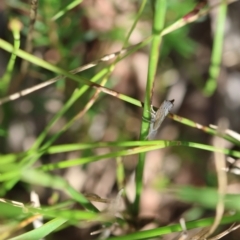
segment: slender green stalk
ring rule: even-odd
[[[113,142],[104,142],[94,143],[72,144],[67,144],[61,145],[51,146],[47,149],[44,149],[44,153],[51,154],[63,153],[82,150],[100,148],[114,148],[131,147],[135,147],[160,146],[164,145],[164,147],[173,146],[183,146],[195,148],[203,150],[212,151],[218,151],[225,154],[237,157],[240,157],[240,152],[232,150],[226,149],[215,148],[214,146],[197,143],[186,141],[172,141],[158,140],[156,141],[135,141]],[[38,153],[41,150],[37,150],[32,152],[22,153],[18,155],[9,154],[1,156],[1,167],[4,165],[12,163],[18,159],[21,158],[21,155],[25,156]]]
[[[118,143],[120,142],[112,143],[101,143],[103,144],[98,143],[86,145],[84,144],[83,148],[80,147],[79,149],[83,149],[100,147],[112,147],[110,146],[119,147],[125,147],[129,146],[134,147],[129,149],[117,151],[102,155],[86,157],[84,158],[61,161],[60,163],[54,164],[43,165],[40,169],[48,170],[52,170],[60,168],[66,168],[74,166],[88,163],[109,158],[114,158],[119,157],[136,154],[149,151],[163,148],[171,146],[183,146],[195,148],[210,151],[215,151],[219,152],[235,157],[240,158],[240,152],[227,149],[222,149],[211,146],[198,143],[183,141],[166,141],[162,140],[160,141],[138,141],[128,142]],[[0,176],[0,182],[10,180],[17,177],[20,177],[21,173],[24,169],[22,168],[16,168],[11,171],[4,172]],[[36,154],[31,153],[35,160],[35,157],[41,156],[41,152]],[[74,150],[78,150],[77,146],[75,146]]]
[[[222,0],[219,9],[217,16],[216,23],[216,29],[214,37],[213,45],[213,49],[211,57],[211,65],[209,71],[209,78],[207,81],[203,91],[206,96],[210,96],[215,92],[217,85],[217,79],[219,75],[220,69],[220,65],[222,58],[223,45],[224,35],[225,24],[227,12],[227,2],[226,0]]]
[[[21,179],[26,182],[30,183],[31,184],[36,184],[41,186],[55,188],[55,189],[59,189],[66,192],[73,199],[80,204],[86,209],[93,212],[98,212],[97,208],[88,201],[83,195],[68,184],[67,181],[62,178],[58,176],[51,175],[47,173],[33,169],[28,170],[26,171],[22,171],[21,175],[22,175]]]
[[[183,230],[181,225],[179,224],[175,224],[173,225],[167,226],[153,229],[149,230],[141,231],[133,233],[123,236],[113,237],[107,239],[109,240],[137,240],[144,239],[159,238],[160,236],[175,232],[180,232]],[[203,219],[186,223],[186,227],[188,230],[196,228],[205,227],[209,226],[213,223],[214,219],[215,218],[205,218],[207,219]],[[223,224],[227,224],[237,222],[239,222],[240,216],[240,214],[234,214],[236,215],[225,216],[221,221],[221,225]]]
[[[223,153],[229,155],[240,158],[240,152],[227,149],[218,148],[211,146],[203,144],[191,142],[183,141],[149,141],[144,144],[144,142],[128,142],[118,143],[117,146],[129,146],[131,143],[132,148],[127,149],[109,153],[101,155],[87,157],[75,159],[69,160],[71,159],[61,161],[61,162],[54,164],[46,164],[41,167],[41,169],[46,170],[52,170],[60,168],[65,168],[72,167],[72,166],[85,164],[100,160],[119,157],[131,155],[158,149],[165,148],[171,146],[183,146],[195,148],[210,151]],[[100,145],[94,144],[93,143],[92,148],[97,147],[102,147],[105,145]],[[4,174],[3,173],[1,177],[0,175],[0,182],[2,177],[4,177]],[[108,143],[110,147],[112,143]],[[8,173],[5,174],[9,174],[9,171]],[[116,142],[115,145],[116,147]],[[143,144],[145,145],[140,145]]]
[[[17,56],[16,53],[20,46],[20,31],[22,27],[20,22],[16,19],[11,19],[10,22],[9,26],[12,31],[14,42],[13,51],[12,51],[10,59],[8,63],[6,71],[0,82],[0,91],[2,88],[2,92],[5,93],[7,92],[11,77],[13,72],[16,59]]]
[[[117,163],[116,176],[118,188],[118,190],[120,190],[124,188],[125,174],[124,169],[124,165],[121,157],[117,157],[116,161]]]
[[[129,32],[128,33],[123,45],[125,49],[126,46],[127,48],[127,44],[130,37],[138,22],[141,16],[146,4],[147,0],[142,0],[142,2],[138,12],[136,16],[133,24]]]
[[[63,15],[67,13],[67,11],[71,10],[72,9],[78,5],[83,1],[81,0],[75,0],[71,2],[65,7],[53,16],[51,20],[54,21],[58,19],[63,16]]]
[[[164,28],[164,24],[166,9],[166,0],[154,0],[154,15],[152,33],[152,40],[150,53],[148,69],[148,73],[144,103],[143,117],[149,119],[150,115],[150,108],[154,85],[154,80],[156,73],[159,56],[160,47],[162,39],[162,32]],[[139,208],[140,198],[142,190],[144,164],[145,160],[145,152],[139,155],[138,163],[136,170],[136,189],[135,200],[133,204],[133,210],[134,214],[138,214]],[[147,135],[147,130],[149,127],[149,123],[142,121],[140,137],[141,141],[145,139]]]

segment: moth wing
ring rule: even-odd
[[[160,126],[165,118],[168,114],[172,108],[173,106],[173,100],[169,101],[170,100],[165,100],[161,105],[159,109],[157,110],[155,120],[153,126],[153,130],[157,130]]]

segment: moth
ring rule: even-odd
[[[151,116],[149,132],[147,137],[145,138],[151,140],[153,140],[154,139],[156,135],[158,130],[165,118],[168,114],[172,108],[174,104],[173,105],[174,99],[172,100],[165,100],[161,105],[157,111],[154,110],[152,104],[151,107]]]

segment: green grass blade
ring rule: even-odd
[[[54,21],[58,19],[63,16],[63,15],[67,13],[67,11],[71,10],[72,9],[82,2],[82,0],[75,0],[73,1],[61,10],[59,12],[53,16],[51,20]]]
[[[124,236],[112,237],[108,238],[108,240],[129,240],[129,239],[133,240],[146,239],[157,238],[160,236],[175,232],[181,232],[183,227],[179,224],[175,224],[173,225],[167,226],[150,230],[141,231],[129,234]],[[190,222],[186,222],[186,227],[188,230],[196,228],[205,227],[209,226],[214,222],[214,218],[205,218],[207,219],[203,219],[195,221]],[[237,214],[223,217],[222,221],[221,219],[221,224],[228,224],[232,223],[237,222],[240,220],[240,215],[239,213]]]
[[[202,125],[191,120],[183,117],[177,116],[179,115],[171,114],[171,113],[167,116],[174,120],[190,127],[196,128],[209,134],[215,136],[219,136],[219,133],[216,129],[211,128],[207,126]],[[240,144],[240,142],[236,139],[226,133],[225,134],[221,134],[220,137],[221,137],[230,142],[239,146]]]
[[[183,141],[149,141],[143,146],[136,146],[137,142],[131,142],[123,143],[122,146],[132,143],[132,145],[137,147],[133,148],[127,149],[96,156],[93,156],[75,159],[62,161],[58,163],[51,164],[47,164],[43,165],[40,169],[50,171],[48,170],[52,170],[60,168],[65,168],[72,167],[72,166],[85,164],[104,159],[114,158],[119,157],[131,155],[135,154],[149,151],[171,146],[183,146],[195,148],[210,151],[214,151],[219,152],[236,157],[240,158],[240,152],[231,150],[218,148],[211,146],[203,144],[191,142]],[[4,174],[3,173],[1,177],[0,175],[0,182],[2,177],[4,177]],[[95,147],[97,147],[96,144]],[[10,173],[5,173],[8,174]]]
[[[205,188],[207,187],[202,188],[190,187],[192,186],[181,187],[177,186],[179,187],[175,190],[178,197],[186,202],[194,203],[198,204],[207,208],[215,209],[218,202],[219,197],[221,197],[218,192],[217,189],[213,188]],[[226,194],[224,197],[224,202],[225,208],[229,209],[230,210],[234,210],[239,211],[240,209],[240,196],[237,194]]]
[[[146,120],[150,118],[150,110],[151,100],[153,92],[154,80],[156,73],[159,56],[161,42],[162,40],[162,32],[164,28],[164,24],[166,11],[166,0],[154,0],[154,14],[152,34],[153,35],[152,40],[149,61],[148,72],[145,97],[144,102],[143,116]],[[135,199],[133,205],[133,210],[134,214],[138,214],[140,199],[141,194],[142,190],[143,174],[145,158],[145,154],[143,153],[139,155],[138,163],[136,170],[136,190]],[[148,133],[147,130],[149,127],[149,123],[142,121],[140,137],[141,141],[145,139]]]
[[[69,195],[76,201],[80,203],[84,208],[94,212],[98,212],[98,210],[81,194],[69,185],[63,178],[56,176],[50,175],[50,174],[38,171],[39,170],[28,169],[27,171],[23,171],[22,174],[21,178],[22,180],[31,184],[36,184],[42,186],[54,188],[59,189],[66,192]]]
[[[50,234],[50,233],[54,231],[62,225],[67,222],[67,220],[59,218],[56,218],[46,223],[42,226],[36,229],[29,231],[26,233],[20,235],[16,237],[9,239],[10,240],[38,240],[43,238]]]
[[[220,150],[220,149],[210,145],[206,145],[204,144],[186,141],[170,141],[160,140],[156,140],[154,141],[130,141],[118,142],[120,141],[114,142],[104,142],[94,143],[72,144],[68,144],[52,146],[47,149],[45,153],[50,154],[62,153],[66,152],[84,150],[88,149],[103,148],[110,148],[115,147],[113,148],[130,147],[143,147],[157,145],[161,146],[164,145],[165,147],[172,146],[183,146],[201,149],[203,150],[214,151],[219,151],[225,154],[237,157],[239,157],[239,151],[230,150],[228,149]],[[35,153],[35,154],[39,152],[36,149],[36,151],[31,153],[31,154]],[[12,164],[12,158],[10,158]],[[8,157],[8,155],[5,156]]]
[[[220,66],[222,58],[222,54],[224,35],[225,24],[227,12],[227,2],[226,0],[222,0],[219,9],[218,15],[216,21],[216,29],[214,37],[213,45],[213,49],[211,59],[211,65],[209,71],[209,79],[208,79],[204,88],[203,92],[206,96],[210,96],[215,92],[217,85],[217,79],[219,75],[220,70]]]
[[[133,24],[127,35],[123,45],[125,48],[130,37],[138,22],[142,14],[146,4],[147,0],[142,0],[141,7],[140,5],[139,11],[138,11]]]
[[[7,66],[6,71],[0,82],[0,90],[3,92],[1,93],[6,93],[10,82],[11,77],[13,72],[16,59],[17,55],[16,56],[16,51],[19,49],[20,45],[20,31],[22,27],[20,22],[16,19],[12,19],[11,21],[10,19],[10,25],[9,23],[10,28],[12,31],[14,42],[13,51],[12,51],[10,59]]]

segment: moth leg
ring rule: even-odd
[[[151,118],[154,119],[156,118],[156,112],[153,108],[153,105],[151,105],[151,109],[150,114],[151,112]]]
[[[152,104],[151,107],[151,111],[147,111],[150,112],[151,116],[151,120],[145,119],[147,118],[142,117],[143,120],[150,123],[154,123],[155,121],[156,116],[156,112],[154,110]]]
[[[156,113],[157,112],[153,109],[153,105],[150,105],[151,109],[151,113],[155,115]]]

